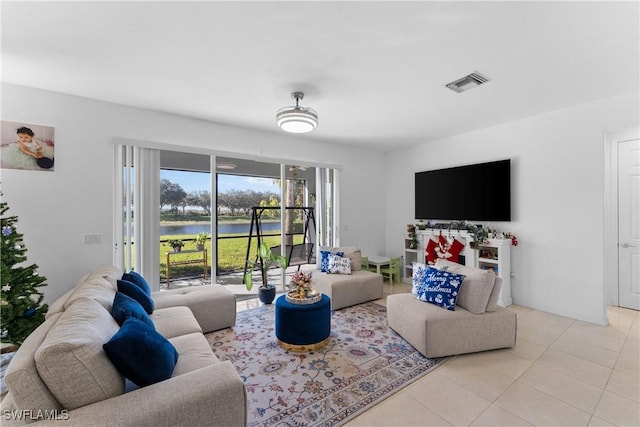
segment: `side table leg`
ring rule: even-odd
[[[170,286],[170,255],[167,251],[166,258],[166,276],[167,288],[171,287]]]
[[[204,249],[204,256],[203,254],[204,260],[204,273],[203,271],[204,280],[208,279],[207,278],[207,261],[208,263],[207,251],[208,250]]]

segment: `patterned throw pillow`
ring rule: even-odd
[[[329,263],[329,255],[333,254],[337,255],[341,257],[344,255],[344,252],[337,252],[325,251],[321,250],[320,252],[321,258],[321,266],[320,270],[323,272],[328,273]]]
[[[351,262],[350,258],[340,256],[332,254],[328,256],[329,261],[328,264],[328,273],[333,274],[352,274]]]
[[[459,290],[465,276],[460,274],[456,274],[428,267],[425,273],[423,284],[418,290],[417,298],[422,301],[428,302],[439,306],[451,311],[454,311]]]
[[[419,289],[423,284],[427,269],[427,265],[422,263],[412,262],[412,294],[417,295]]]

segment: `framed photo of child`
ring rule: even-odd
[[[7,169],[16,169],[46,171],[54,171],[54,128],[49,126],[18,122],[5,121],[1,121],[0,152],[0,168]]]

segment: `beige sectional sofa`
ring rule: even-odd
[[[373,300],[382,298],[383,294],[383,277],[379,274],[361,269],[361,250],[357,247],[321,247],[317,255],[317,259],[316,270],[313,270],[313,286],[316,290],[329,296],[331,300],[331,309],[335,310]],[[348,257],[351,261],[351,274],[329,274],[321,271],[321,260],[320,251],[343,252],[343,257]]]
[[[3,425],[19,425],[35,421],[37,425],[91,426],[97,425],[114,426],[246,426],[246,393],[243,382],[229,361],[219,362],[202,332],[215,328],[225,328],[235,324],[235,297],[218,285],[205,286],[188,291],[180,290],[152,293],[156,307],[151,317],[157,331],[175,347],[179,355],[171,378],[125,392],[126,382],[107,356],[102,346],[121,328],[109,312],[116,292],[116,280],[122,276],[122,271],[112,266],[105,266],[81,279],[76,286],[52,304],[46,319],[25,341],[13,358],[6,372],[5,379],[9,391],[2,403]]]
[[[503,348],[514,347],[516,340],[516,330],[517,320],[515,312],[497,305],[502,279],[492,272],[469,267],[443,260],[437,260],[436,268],[446,268],[452,272],[465,275],[456,303],[455,310],[451,311],[430,303],[418,300],[414,294],[409,293],[389,295],[387,299],[387,310],[388,324],[422,354],[428,357],[440,357]]]

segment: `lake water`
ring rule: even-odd
[[[160,226],[160,235],[173,235],[192,234],[194,235],[203,232],[211,235],[210,224],[205,224],[170,225],[164,225]],[[218,233],[221,234],[239,234],[237,233],[249,234],[250,223],[224,223],[218,225]],[[281,227],[279,222],[264,222],[262,225],[262,231],[272,233],[279,232]]]

